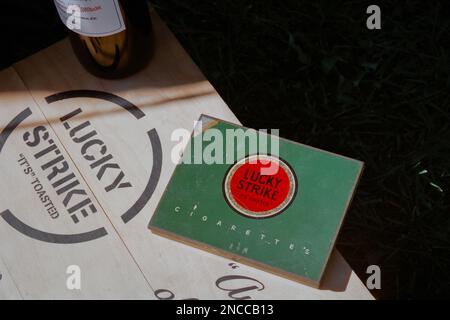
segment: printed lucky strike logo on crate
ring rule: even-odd
[[[0,216],[3,221],[20,233],[31,238],[45,242],[69,244],[90,241],[108,235],[104,227],[92,228],[89,218],[100,210],[99,205],[84,185],[83,178],[60,145],[48,122],[43,123],[39,121],[35,124],[31,119],[34,113],[30,108],[26,108],[10,120],[0,133],[0,161],[5,152],[10,152],[7,147],[11,136],[18,134],[14,140],[24,145],[13,145],[24,151],[17,154],[16,163],[27,179],[15,179],[19,181],[25,181],[31,189],[40,204],[40,208],[30,204],[29,212],[19,212],[14,207],[14,201],[9,202],[10,208],[0,208]],[[86,174],[92,174],[106,193],[115,196],[124,189],[135,188],[104,139],[98,133],[93,123],[85,118],[82,107],[76,107],[59,119],[64,128],[70,143],[76,144],[81,155],[81,161],[87,161],[90,171]],[[148,142],[148,152],[154,157],[150,174],[143,190],[133,190],[136,194],[136,199],[130,199],[129,207],[120,216],[122,221],[126,224],[138,215],[151,198],[160,178],[162,163],[161,141],[155,128],[142,132]],[[90,90],[74,90],[57,93],[46,97],[46,102],[50,104],[68,99],[85,98],[100,99],[111,103],[116,107],[126,110],[131,122],[138,121],[146,116],[144,112],[132,103],[116,95],[106,92]],[[61,221],[72,230],[83,229],[83,232],[69,234],[50,232],[28,224],[23,217],[36,217],[36,211],[46,213],[42,218]],[[75,229],[67,224],[77,227]]]
[[[226,200],[230,207],[240,214],[246,217],[260,219],[273,217],[281,213],[291,204],[297,193],[297,179],[295,174],[289,165],[283,159],[268,155],[251,155],[236,162],[226,173],[223,184],[223,190]]]

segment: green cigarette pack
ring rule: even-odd
[[[237,261],[318,288],[345,214],[350,203],[363,168],[363,162],[277,137],[273,132],[257,131],[207,116],[202,115],[189,139],[149,225],[150,230],[157,234]]]

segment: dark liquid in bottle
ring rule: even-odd
[[[83,66],[91,73],[99,77],[112,79],[126,77],[138,71],[146,66],[152,55],[153,51],[153,36],[151,20],[146,0],[120,0],[119,2],[122,15],[125,25],[125,30],[109,36],[99,37],[90,37],[81,35],[71,31],[70,36],[71,43],[75,53]]]

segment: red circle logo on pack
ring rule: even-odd
[[[297,180],[293,171],[287,163],[281,159],[270,155],[252,155],[238,161],[230,168],[225,176],[223,188],[225,197],[229,205],[240,214],[252,218],[267,218],[275,216],[285,210],[293,200],[297,191]]]

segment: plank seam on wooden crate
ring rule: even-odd
[[[13,64],[13,69],[20,79],[23,85],[27,90],[30,96],[39,110],[39,111],[45,120],[52,130],[52,132],[56,137],[63,148],[64,148],[65,152],[70,159],[78,173],[81,177],[94,198],[102,210],[108,221],[120,240],[124,246],[126,250],[142,275],[150,290],[154,293],[155,291],[144,273],[142,269],[126,244],[124,240],[111,220],[106,210],[99,200],[82,172],[63,142],[55,129],[43,111],[40,105],[36,100],[32,92],[22,77],[19,71],[15,69],[15,67]]]
[[[0,257],[0,261],[5,268],[6,269],[6,273],[11,281],[11,282],[15,288],[21,299],[24,300],[24,297],[22,293],[17,285],[16,281],[11,274],[7,265],[5,261],[3,260],[1,256]]]

